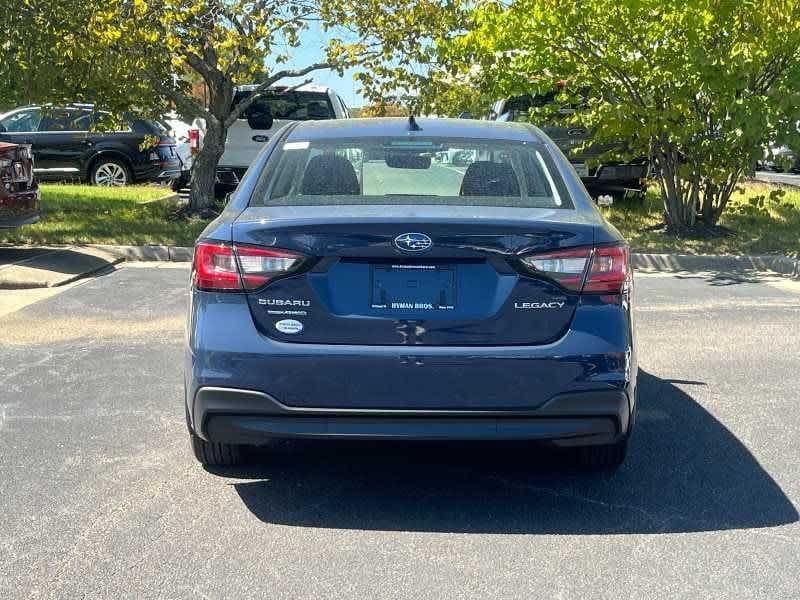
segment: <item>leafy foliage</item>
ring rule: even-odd
[[[96,14],[92,27],[100,41],[123,57],[132,70],[150,82],[159,95],[170,101],[185,117],[201,119],[205,126],[203,149],[195,160],[190,205],[197,210],[212,205],[216,166],[223,153],[227,130],[264,89],[282,80],[302,77],[321,69],[343,70],[355,64],[377,70],[394,56],[416,56],[434,11],[428,11],[438,0],[333,1],[324,0],[124,0]],[[303,40],[303,34],[313,21],[321,21],[324,28],[353,33],[350,37],[332,35],[320,61],[295,68],[284,67]],[[232,102],[236,84],[256,82],[259,86],[249,98],[234,106]],[[191,93],[192,83],[198,80],[204,84],[209,96],[207,106],[202,106]]]
[[[437,84],[447,75],[440,64],[440,48],[456,36],[465,32],[464,25],[467,13],[462,0],[368,0],[353,3],[334,0],[326,0],[322,3],[321,16],[326,23],[336,24],[355,35],[371,52],[356,63],[361,67],[355,77],[362,85],[362,90],[369,104],[380,106],[389,98],[418,115],[431,108],[430,99],[436,96],[434,89],[444,89]]]
[[[656,166],[667,223],[674,230],[690,228],[701,218],[709,226],[717,223],[742,175],[750,170],[769,141],[792,142],[798,137],[796,122],[800,119],[800,4],[791,0],[584,0],[517,0],[509,4],[494,2],[479,3],[471,12],[468,33],[441,45],[438,51],[451,72],[497,98],[522,93],[551,91],[558,81],[567,80],[567,89],[589,86],[591,93],[585,109],[569,117],[592,130],[597,143],[625,140],[628,156],[648,155]],[[567,90],[556,98],[560,104],[572,100]]]
[[[427,57],[436,32],[451,25],[440,18],[451,0],[112,0],[21,0],[23,9],[0,10],[10,38],[0,49],[0,104],[86,100],[117,110],[135,108],[154,113],[172,104],[186,120],[200,119],[205,128],[203,149],[195,160],[191,200],[192,209],[202,210],[212,205],[216,166],[223,153],[227,130],[264,89],[287,78],[296,86],[297,79],[324,68],[339,71],[357,64],[363,67],[362,81],[368,84],[373,76],[392,77],[397,87],[418,81],[412,67]],[[311,23],[319,23],[332,35],[319,61],[294,68],[286,67]],[[254,82],[260,86],[248,100],[233,106],[235,85]],[[200,83],[208,93],[203,102],[194,93]]]
[[[108,109],[126,110],[133,106],[148,110],[160,102],[154,96],[148,83],[131,72],[117,54],[108,52],[106,47],[94,43],[91,26],[101,2],[92,0],[22,0],[18,1],[0,0],[0,30],[4,31],[0,43],[0,110],[31,103],[93,102],[100,99]]]
[[[362,107],[359,114],[359,117],[367,118],[372,117],[399,117],[408,116],[408,111],[403,108],[398,102],[388,101],[380,104],[372,104]]]

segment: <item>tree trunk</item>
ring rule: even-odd
[[[702,206],[702,218],[704,223],[710,226],[715,225],[717,220],[714,215],[715,211],[714,208],[718,201],[717,195],[718,197],[719,190],[717,186],[709,182],[705,187]]]
[[[702,210],[702,216],[704,223],[710,226],[716,226],[739,182],[744,173],[742,169],[729,173],[725,182],[720,184],[708,183],[705,188]]]
[[[686,225],[684,218],[680,186],[677,175],[677,164],[672,159],[672,154],[669,150],[663,151],[659,150],[654,153],[657,175],[661,190],[667,229],[674,232],[683,230]]]
[[[206,125],[206,130],[204,134],[202,147],[193,164],[191,186],[189,201],[189,208],[191,212],[201,212],[215,206],[215,187],[217,166],[224,152],[227,130],[221,123],[209,121]]]

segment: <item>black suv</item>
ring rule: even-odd
[[[160,123],[128,116],[114,120],[110,114],[93,110],[92,105],[76,105],[61,107],[48,107],[31,106],[15,109],[0,116],[0,141],[31,145],[35,161],[35,172],[38,180],[65,180],[76,179],[103,186],[120,186],[132,183],[171,180],[180,175],[180,164],[175,149],[175,141]]]

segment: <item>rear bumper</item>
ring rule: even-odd
[[[149,162],[138,166],[134,166],[134,181],[141,182],[154,181],[159,182],[168,181],[181,175],[181,162],[176,158],[171,160],[160,162]]]
[[[265,393],[231,388],[206,387],[198,390],[194,398],[192,410],[196,434],[212,442],[259,444],[271,438],[403,439],[412,440],[541,440],[564,446],[580,446],[612,443],[628,432],[631,409],[627,394],[622,391],[595,391],[557,395],[536,410],[491,411],[469,410],[384,410],[301,408],[285,406]]]
[[[193,431],[209,440],[236,443],[257,443],[271,437],[329,437],[432,439],[537,439],[576,444],[604,444],[627,432],[636,394],[637,363],[628,308],[587,297],[575,312],[571,328],[555,343],[537,346],[361,346],[279,342],[257,332],[245,296],[194,291],[191,298],[185,365],[187,410]]]
[[[590,194],[595,195],[606,193],[610,194],[615,193],[623,193],[629,191],[639,193],[647,192],[647,184],[646,180],[599,180],[592,178],[582,179],[587,190]]]
[[[646,178],[649,170],[648,163],[633,163],[602,165],[590,171],[590,176],[580,177],[588,191],[595,193],[611,192],[622,192],[627,190],[640,191],[645,191],[647,186]]]
[[[163,182],[172,180],[182,176],[182,171],[179,169],[164,169],[155,177],[155,181]]]

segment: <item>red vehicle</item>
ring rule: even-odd
[[[33,173],[33,160],[30,145],[25,145],[0,142],[0,228],[10,228],[37,222],[40,216],[40,192]]]

